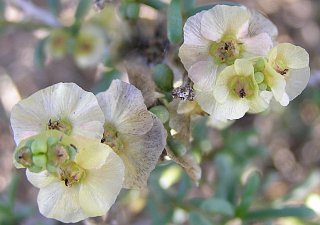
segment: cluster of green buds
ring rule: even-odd
[[[268,88],[265,77],[264,76],[265,64],[265,60],[262,58],[260,58],[255,62],[254,67],[254,77],[259,87],[260,92],[261,91],[264,91],[268,89]]]
[[[23,167],[28,168],[31,172],[38,173],[46,170],[52,173],[57,173],[59,168],[66,163],[70,161],[74,160],[77,151],[76,147],[72,144],[66,144],[62,139],[55,136],[50,136],[38,135],[30,138],[25,141],[22,141],[15,151],[14,156],[16,164],[17,163]]]

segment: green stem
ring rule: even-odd
[[[52,28],[49,26],[41,23],[25,22],[15,22],[9,21],[2,19],[0,19],[0,28],[11,27],[9,26],[15,27],[26,30],[32,30],[40,28]]]
[[[159,100],[167,109],[169,107],[169,103],[167,99],[163,98],[159,98]]]
[[[168,5],[158,0],[139,0],[140,3],[147,5],[157,10],[164,10],[166,9]]]

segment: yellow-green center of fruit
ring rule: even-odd
[[[229,89],[230,89],[233,96],[239,98],[251,98],[254,96],[255,90],[254,92],[255,88],[254,82],[251,77],[241,76],[234,76],[229,82]]]
[[[242,51],[242,47],[240,42],[239,44],[236,40],[232,39],[222,39],[221,41],[217,42],[212,42],[211,47],[210,45],[209,53],[213,58],[216,64],[223,64],[232,65],[236,59],[240,57]]]
[[[48,121],[47,128],[49,130],[57,130],[63,132],[65,134],[70,135],[72,131],[72,126],[69,120],[65,119],[53,120],[55,119],[51,119]]]
[[[118,151],[122,150],[124,146],[120,136],[116,129],[111,125],[106,123],[104,126],[104,132],[103,137],[101,141],[101,143],[108,144],[106,145],[110,146],[113,150]]]
[[[85,175],[85,170],[73,161],[67,161],[66,163],[62,164],[59,168],[58,174],[60,179],[60,180],[64,182],[65,186],[70,187],[75,184],[79,182]]]
[[[78,56],[83,56],[91,54],[94,49],[95,45],[95,38],[90,35],[84,34],[80,34],[77,38],[76,42],[75,53]]]

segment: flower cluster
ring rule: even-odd
[[[71,33],[63,29],[59,29],[52,31],[46,40],[46,47],[45,45],[46,52],[51,58],[55,59],[59,59],[64,57],[68,53],[72,54],[76,63],[79,67],[84,68],[95,66],[101,61],[103,57],[106,53],[105,51],[107,46],[106,39],[106,35],[104,31],[99,27],[93,24],[87,24],[80,29],[77,36],[73,37]]]
[[[267,109],[272,99],[285,106],[300,94],[306,86],[310,77],[309,58],[308,53],[302,48],[288,43],[274,44],[278,32],[274,24],[262,15],[245,7],[218,5],[209,10],[201,12],[187,19],[184,29],[184,42],[179,51],[179,56],[193,84],[188,79],[187,85],[174,89],[173,96],[184,101],[167,97],[173,87],[173,74],[169,67],[161,66],[153,71],[154,84],[148,94],[157,96],[163,105],[156,105],[156,96],[148,106],[153,106],[149,112],[145,103],[148,99],[143,97],[141,91],[132,85],[115,79],[106,91],[95,95],[82,89],[74,83],[59,83],[39,91],[18,103],[12,110],[10,119],[17,147],[14,153],[13,162],[17,168],[26,168],[27,179],[36,187],[40,189],[38,197],[39,210],[44,216],[66,222],[76,222],[91,217],[104,215],[116,200],[121,188],[142,189],[146,187],[148,178],[158,161],[162,152],[182,166],[193,180],[197,182],[201,176],[201,169],[195,160],[186,153],[192,139],[190,123],[194,115],[211,115],[210,122],[212,126],[223,127],[242,117],[247,113],[258,113]],[[100,61],[105,53],[106,41],[105,33],[96,26],[86,24],[75,35],[62,29],[53,31],[46,41],[46,52],[54,58],[61,58],[71,50],[78,65],[84,67],[95,65]],[[154,93],[155,85],[165,94]],[[167,133],[163,123],[170,132],[167,144]]]
[[[179,51],[179,55],[188,73],[189,77],[193,82],[197,101],[202,109],[218,120],[224,121],[242,118],[246,112],[253,113],[261,112],[268,108],[270,102],[273,98],[284,106],[300,94],[307,84],[310,76],[309,59],[308,53],[302,48],[288,43],[282,43],[274,46],[274,41],[278,32],[274,24],[262,15],[241,6],[234,6],[218,5],[209,10],[200,12],[188,19],[184,27],[184,42]]]
[[[141,92],[133,86],[119,80],[114,80],[108,90],[97,95],[85,91],[73,83],[59,83],[39,91],[18,103],[12,110],[11,123],[17,147],[13,159],[17,168],[27,168],[27,179],[36,187],[40,188],[38,199],[39,210],[44,216],[66,222],[76,222],[89,217],[104,215],[115,201],[122,187],[127,188],[140,189],[145,187],[150,173],[154,168],[165,146],[166,140],[166,132],[160,120],[147,110]]]

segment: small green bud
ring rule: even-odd
[[[16,150],[15,157],[16,162],[21,165],[27,168],[31,166],[32,166],[32,153],[30,148],[26,146],[25,146],[21,148]]]
[[[264,70],[265,66],[265,62],[263,58],[259,58],[257,62],[255,63],[254,68],[254,72],[262,72]]]
[[[126,10],[127,12],[127,4],[123,3],[122,3],[119,8],[119,12],[121,17],[125,19],[128,19],[127,14]]]
[[[170,67],[165,64],[159,64],[155,66],[152,71],[154,81],[159,88],[164,91],[171,91],[173,88],[173,80],[174,76],[173,72],[170,68]]]
[[[212,144],[210,140],[208,139],[204,139],[200,141],[201,152],[209,152],[212,148]]]
[[[77,153],[77,148],[73,145],[69,145],[68,147],[67,145],[67,150],[69,157],[69,159],[74,160],[75,157]]]
[[[168,140],[168,145],[173,152],[176,156],[180,156],[185,154],[187,150],[185,146],[177,140],[170,136],[169,135],[167,142]]]
[[[140,9],[140,5],[138,3],[132,2],[133,3],[128,3],[126,7],[126,14],[129,19],[137,19],[139,16]]]
[[[256,72],[254,75],[254,77],[257,83],[259,84],[263,82],[264,80],[264,74],[261,72]]]
[[[46,168],[47,160],[47,159],[46,155],[42,154],[38,155],[34,155],[32,158],[32,160],[35,166],[38,167],[42,168]]]
[[[268,86],[267,88],[267,84],[263,83],[259,84],[259,89],[260,91],[264,91],[267,90]]]
[[[45,140],[40,138],[35,140],[34,140],[31,145],[31,149],[33,154],[35,154],[46,153],[47,151],[47,140]]]
[[[167,122],[169,119],[169,113],[166,107],[162,106],[163,105],[160,105],[152,107],[149,111],[155,114],[163,124]]]
[[[59,142],[59,139],[55,137],[49,137],[47,141],[47,143],[49,147],[54,145]]]

